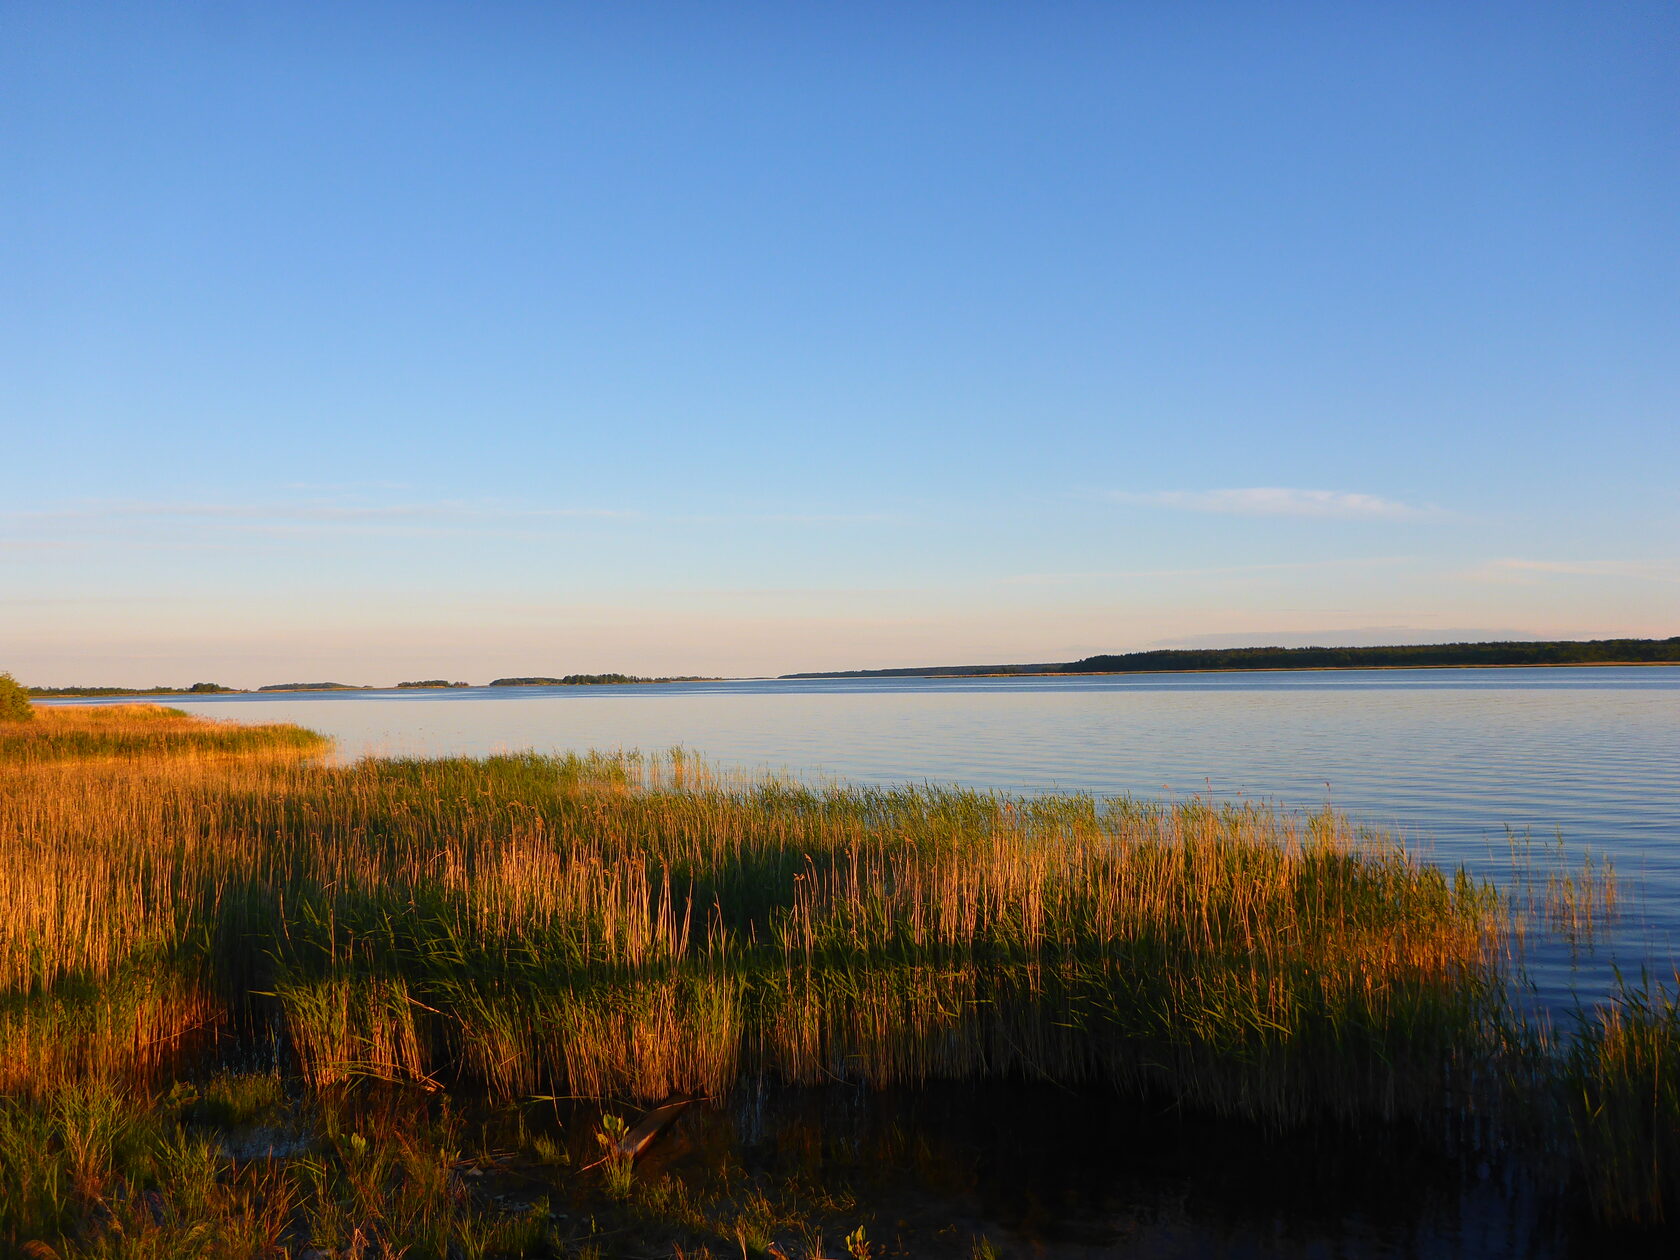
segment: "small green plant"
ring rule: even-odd
[[[28,721],[34,718],[34,709],[27,691],[10,673],[0,672],[0,721]]]
[[[178,1109],[182,1119],[219,1129],[230,1129],[269,1122],[275,1119],[285,1102],[284,1086],[279,1077],[271,1073],[221,1073],[199,1088],[177,1081],[166,1100]]]
[[[553,1166],[567,1166],[571,1162],[569,1154],[560,1143],[546,1136],[535,1136],[530,1143],[532,1157],[538,1164]]]
[[[849,1254],[856,1260],[873,1260],[874,1254],[873,1245],[868,1241],[865,1228],[860,1225],[845,1238],[845,1245]]]
[[[630,1127],[622,1117],[608,1113],[602,1115],[597,1140],[603,1150],[602,1166],[604,1187],[611,1197],[621,1199],[628,1198],[633,1188],[633,1155],[623,1146]]]

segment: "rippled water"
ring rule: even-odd
[[[881,783],[929,781],[1017,791],[1072,790],[1139,795],[1262,798],[1294,809],[1332,803],[1360,820],[1396,830],[1437,861],[1498,878],[1509,871],[1508,831],[1610,857],[1630,908],[1619,931],[1587,970],[1572,976],[1560,958],[1540,958],[1537,973],[1548,998],[1601,989],[1610,959],[1670,970],[1680,938],[1680,668],[1587,668],[1297,672],[970,679],[771,680],[658,685],[239,695],[170,702],[209,716],[293,721],[336,737],[346,752],[477,753],[511,749],[688,748],[723,766]]]

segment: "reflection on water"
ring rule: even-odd
[[[347,754],[375,751],[427,755],[520,749],[687,748],[727,767],[883,783],[927,780],[1014,791],[1071,790],[1152,796],[1200,793],[1311,808],[1329,801],[1363,821],[1393,829],[1440,862],[1499,879],[1509,873],[1508,831],[1612,858],[1629,911],[1609,946],[1625,966],[1649,961],[1666,974],[1680,942],[1680,668],[1595,668],[1356,671],[975,679],[822,680],[226,696],[169,702],[208,716],[293,721],[336,737]],[[1549,1001],[1602,989],[1609,955],[1602,950],[1592,969],[1572,974],[1567,955],[1538,957],[1535,971]]]

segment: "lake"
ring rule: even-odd
[[[251,694],[167,700],[212,718],[295,722],[335,737],[344,754],[481,754],[500,750],[688,749],[722,768],[878,784],[927,781],[1017,792],[1071,791],[1173,798],[1197,794],[1308,809],[1330,803],[1359,820],[1394,831],[1432,860],[1497,879],[1509,876],[1509,833],[1611,859],[1626,910],[1617,928],[1577,970],[1564,954],[1540,954],[1531,961],[1544,1001],[1601,993],[1613,962],[1671,972],[1680,939],[1680,667],[1576,668],[1255,672],[1052,677],[776,680],[593,686]]]

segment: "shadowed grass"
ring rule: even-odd
[[[1680,1211],[1680,1007],[1672,990],[1644,978],[1638,986],[1624,982],[1617,999],[1581,1016],[1578,1034],[1568,1052],[1565,1071],[1576,1143],[1594,1209],[1604,1219],[1662,1223]]]

